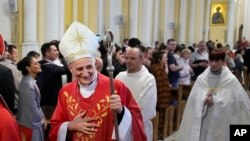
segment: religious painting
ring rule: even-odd
[[[227,3],[223,2],[217,3],[219,2],[212,2],[211,5],[210,21],[210,25],[224,25],[226,24],[227,16],[226,18],[227,12]]]

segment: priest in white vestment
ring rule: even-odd
[[[120,72],[116,77],[116,79],[118,79],[122,81],[129,89],[134,97],[137,103],[139,104],[144,123],[145,130],[147,138],[147,141],[152,141],[153,139],[153,126],[151,120],[155,117],[156,113],[157,91],[156,86],[156,82],[154,76],[150,74],[146,67],[143,64],[143,58],[144,54],[140,49],[139,47],[128,47],[126,50],[125,58],[125,62],[127,66],[127,71],[123,72]]]
[[[250,124],[250,101],[244,89],[235,76],[231,72],[225,64],[225,52],[218,49],[211,51],[209,58],[209,67],[199,76],[194,85],[190,94],[185,110],[179,130],[178,135],[178,141],[230,141],[230,125],[237,124]]]

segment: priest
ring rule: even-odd
[[[209,66],[198,78],[195,83],[189,96],[185,110],[179,130],[178,137],[177,141],[229,141],[230,137],[230,125],[237,124],[250,124],[250,100],[242,86],[237,79],[228,68],[225,64],[225,57],[226,55],[224,51],[217,49],[214,50],[209,53]]]
[[[75,21],[68,29],[61,40],[59,47],[60,51],[67,61],[70,69],[76,80],[66,85],[60,90],[57,105],[54,113],[51,119],[50,141],[64,141],[68,138],[70,140],[102,141],[111,141],[116,139],[114,128],[114,122],[113,111],[117,111],[119,136],[119,141],[146,141],[146,136],[144,131],[143,120],[138,105],[128,89],[123,83],[114,79],[115,93],[111,95],[109,78],[101,74],[96,70],[95,63],[96,63],[95,56],[98,46],[97,38],[94,33],[85,26]]]

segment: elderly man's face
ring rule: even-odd
[[[72,73],[76,78],[82,85],[87,85],[91,83],[93,81],[95,72],[96,72],[95,61],[95,59],[93,58],[82,58],[77,60],[76,60],[70,65],[70,69]]]

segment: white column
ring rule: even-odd
[[[122,15],[122,0],[110,0],[110,28],[114,35],[114,40],[116,43],[120,43],[120,32],[119,17],[120,16]]]
[[[138,17],[139,1],[137,0],[131,0],[130,2],[129,23],[129,38],[138,37]]]
[[[154,45],[155,41],[159,41],[160,29],[159,30],[160,24],[159,22],[160,18],[160,1],[158,0],[155,1],[154,12],[154,17],[152,18],[154,18],[153,22],[154,20],[154,25],[153,36],[154,34],[153,38],[153,42],[152,47],[154,47]]]
[[[22,57],[26,56],[29,51],[34,50],[40,52],[39,46],[37,40],[37,0],[24,0],[24,32],[22,48]]]
[[[173,34],[176,23],[174,21],[174,4],[175,6],[174,0],[165,0],[165,14],[164,19],[165,17],[164,22],[164,42],[171,38],[173,38]]]
[[[228,18],[227,33],[227,44],[229,44],[232,49],[234,45],[235,26],[234,24],[235,16],[235,0],[230,0],[228,4],[229,4],[229,9],[228,16],[229,14]]]
[[[247,38],[246,39],[246,40],[250,40],[250,25],[249,27],[250,23],[250,7],[249,9],[250,5],[250,1],[249,0],[245,0],[245,6],[244,13],[244,17],[243,32],[243,37]]]
[[[105,4],[104,6],[104,0],[99,0],[98,9],[98,33],[102,38],[103,36],[105,31],[104,18],[105,17],[104,14],[105,13],[104,8]]]
[[[1,0],[0,3],[1,10],[0,11],[1,11],[0,14],[0,20],[1,18],[0,25],[0,32],[3,36],[5,41],[6,40],[8,42],[12,41],[11,40],[11,26],[10,15],[11,17],[8,5],[8,0]]]
[[[196,42],[198,42],[202,40],[203,33],[205,32],[203,32],[204,26],[203,28],[204,15],[205,17],[204,13],[204,9],[205,5],[204,7],[205,1],[203,0],[199,0],[199,5],[198,3],[199,7],[199,10],[197,10],[196,18],[199,19],[196,23],[197,23],[195,27],[196,27],[196,32],[197,30],[196,34],[197,34],[195,38],[196,40]]]
[[[46,7],[45,14],[45,29],[44,36],[45,42],[48,42],[52,40],[59,40],[59,28],[61,28],[57,25],[59,25],[59,17],[60,19],[59,12],[59,0],[45,0],[45,9]]]
[[[181,43],[185,43],[186,39],[186,25],[187,9],[187,0],[181,0],[180,3],[180,10],[179,25],[179,41],[177,42]]]
[[[58,8],[59,13],[59,17],[58,30],[58,36],[60,41],[64,33],[64,0],[58,0],[59,2],[59,10]]]
[[[190,17],[189,21],[189,25],[188,38],[188,45],[192,45],[194,42],[194,36],[195,26],[195,22],[196,6],[196,0],[191,0],[190,5],[190,13],[189,17]]]
[[[153,15],[153,0],[143,0],[142,5],[142,13],[141,30],[141,35],[142,35],[140,40],[141,40],[142,43],[146,46],[151,46],[152,44],[152,33],[153,17],[152,19]]]
[[[210,10],[211,0],[206,0],[206,6],[205,21],[203,31],[204,34],[203,39],[204,41],[208,41],[208,37],[209,33],[208,35],[209,29],[209,24]]]

